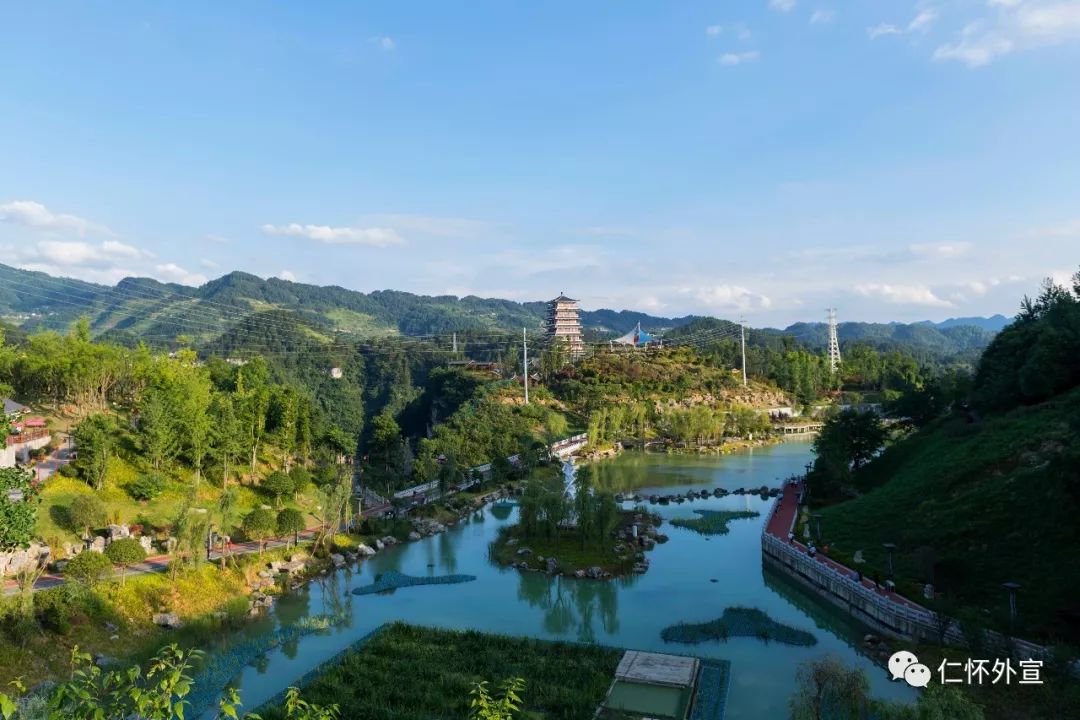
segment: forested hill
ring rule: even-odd
[[[195,288],[143,278],[126,278],[112,287],[0,265],[0,316],[24,328],[67,329],[77,316],[89,316],[92,332],[122,342],[139,338],[151,341],[185,335],[200,343],[212,341],[251,312],[286,310],[299,314],[308,324],[329,335],[340,334],[366,338],[401,334],[414,335],[473,330],[517,331],[523,327],[538,329],[543,323],[547,306],[541,301],[523,303],[493,298],[418,295],[391,289],[365,293],[334,286],[319,286],[233,272]],[[928,323],[902,324],[841,323],[839,330],[841,343],[864,342],[886,351],[901,346],[942,356],[978,352],[994,337],[991,331],[977,326],[979,318],[950,320],[937,326]],[[737,327],[729,322],[694,316],[667,318],[634,311],[601,309],[582,311],[582,322],[591,340],[626,333],[640,323],[646,331],[679,339],[678,329],[710,330]],[[767,329],[754,332],[754,343],[779,342],[785,335],[814,350],[825,346],[827,327],[820,323],[798,323],[782,330]]]
[[[538,329],[544,321],[547,306],[542,301],[522,303],[493,298],[418,295],[391,289],[365,293],[334,286],[318,286],[233,272],[195,288],[159,282],[148,278],[127,278],[112,287],[0,265],[0,312],[8,320],[26,328],[66,329],[77,316],[88,315],[94,334],[110,332],[116,340],[125,336],[149,338],[186,334],[201,342],[211,340],[251,311],[289,310],[299,314],[309,323],[325,331],[365,337],[400,334],[413,335],[471,330],[503,330]],[[585,330],[603,334],[623,334],[640,323],[654,332],[685,324],[693,318],[665,318],[629,311],[598,310],[581,313]]]
[[[1080,272],[1068,288],[1048,284],[1037,298],[1025,299],[1019,317],[995,338],[980,360],[969,399],[952,405],[952,411],[888,448],[854,475],[858,497],[824,510],[824,521],[832,546],[849,555],[862,549],[868,562],[884,568],[883,541],[898,544],[897,566],[903,579],[916,583],[931,582],[968,610],[1006,625],[1004,582],[1014,581],[1023,584],[1021,620],[1022,635],[1080,643],[1080,606],[1075,589],[1080,586],[1080,556],[1074,550],[1080,543],[1080,443],[1080,301]]]

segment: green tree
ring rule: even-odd
[[[851,485],[852,474],[877,454],[885,443],[886,431],[878,416],[871,412],[861,413],[850,408],[828,419],[813,444],[817,457],[814,464],[814,469],[809,478],[812,492],[828,497],[833,496],[842,488]]]
[[[118,565],[121,569],[121,584],[125,584],[127,568],[146,560],[146,553],[139,541],[134,538],[123,538],[112,541],[105,549],[105,555],[114,565]]]
[[[210,413],[212,420],[212,430],[210,442],[209,456],[221,470],[222,478],[222,487],[227,487],[231,471],[243,451],[243,427],[236,409],[236,402],[233,397],[222,393],[217,393],[211,402]]]
[[[284,508],[278,514],[276,520],[277,533],[280,535],[293,535],[294,541],[294,546],[298,544],[298,533],[306,528],[303,515],[299,510],[288,508]]]
[[[29,473],[19,468],[0,468],[0,551],[10,551],[27,547],[34,538],[39,500],[39,488]]]
[[[254,510],[244,517],[242,527],[246,536],[259,542],[259,551],[261,556],[264,549],[266,541],[274,536],[277,530],[277,523],[275,515],[267,509],[259,508]]]
[[[488,683],[484,681],[475,684],[470,694],[470,720],[513,720],[514,716],[519,712],[522,701],[520,695],[525,687],[525,679],[518,677],[505,679],[499,686],[500,693],[496,696],[492,696],[488,689]]]
[[[81,477],[94,489],[99,490],[104,486],[109,459],[113,455],[117,434],[117,429],[111,417],[101,414],[94,414],[85,419],[75,428],[74,437],[78,455],[74,464]]]
[[[260,486],[264,491],[273,497],[276,505],[280,505],[281,498],[288,495],[292,495],[294,490],[295,485],[291,477],[283,471],[274,471],[263,480]]]
[[[104,554],[91,551],[83,551],[67,562],[63,571],[64,576],[76,582],[90,586],[94,585],[110,575],[113,567],[112,563]]]
[[[68,508],[68,515],[72,529],[78,529],[84,538],[88,536],[94,528],[98,527],[106,520],[106,509],[104,504],[97,495],[89,492],[85,492],[77,495],[73,498]]]
[[[339,706],[335,704],[328,706],[322,706],[303,700],[297,687],[289,687],[286,693],[285,704],[287,720],[337,720],[340,716]]]
[[[174,458],[180,450],[180,433],[176,423],[174,411],[170,406],[168,394],[155,386],[147,391],[139,408],[138,423],[138,439],[140,448],[155,469],[160,469],[163,463]]]
[[[819,659],[804,662],[798,666],[796,677],[797,688],[790,700],[790,720],[867,720],[871,703],[868,678],[861,669],[848,667],[834,656],[826,656]]]
[[[595,533],[596,517],[596,506],[594,494],[594,486],[592,468],[587,465],[576,468],[574,506],[577,522],[577,527],[580,538],[580,544],[583,549]]]

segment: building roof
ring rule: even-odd
[[[3,406],[5,414],[14,414],[28,412],[29,408],[9,398],[3,398]]]
[[[579,302],[578,300],[568,297],[563,294],[559,296],[548,302],[551,303],[564,302],[570,302],[575,303]]]
[[[662,654],[630,650],[626,652],[620,661],[615,674],[616,679],[647,684],[675,687],[688,687],[693,686],[698,666],[698,659],[691,657]]]

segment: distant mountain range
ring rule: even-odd
[[[287,311],[297,314],[320,334],[370,337],[492,330],[516,331],[523,327],[540,328],[547,310],[543,301],[520,303],[508,300],[476,297],[428,296],[390,290],[365,293],[334,286],[318,286],[233,272],[195,288],[143,278],[125,278],[112,287],[0,265],[0,312],[8,322],[29,330],[37,328],[65,329],[79,316],[88,316],[94,334],[165,343],[183,334],[198,342],[212,341],[255,312]],[[957,318],[938,323],[840,323],[841,342],[865,341],[879,346],[908,345],[938,352],[956,352],[983,348],[993,335],[1010,321],[999,315],[989,318]],[[581,312],[582,323],[588,335],[595,339],[625,333],[639,324],[654,335],[702,320],[695,316],[668,318],[632,311],[600,310]],[[760,331],[788,335],[811,347],[825,346],[828,328],[822,323],[797,323],[781,330]]]

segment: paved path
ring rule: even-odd
[[[157,573],[166,571],[172,558],[168,555],[155,555],[148,558],[141,563],[128,567],[127,575],[138,575],[150,573]],[[56,587],[68,581],[62,575],[54,574],[43,574],[35,585],[35,591]],[[240,543],[231,543],[228,555],[232,556],[259,553],[259,543],[255,541]],[[278,539],[267,541],[264,547],[268,550],[292,545],[292,537],[285,539]],[[17,593],[17,584],[12,580],[8,579],[3,582],[3,594],[8,595]],[[299,540],[312,540],[319,531],[319,528],[311,528],[299,533]],[[215,551],[210,553],[209,561],[220,561],[221,552]],[[120,572],[116,570],[115,578],[120,578]]]
[[[766,527],[766,532],[787,543],[790,533],[794,531],[794,524],[798,514],[799,500],[803,492],[803,483],[790,483],[784,487],[783,495],[775,512],[770,519]],[[926,608],[902,596],[883,587],[877,587],[871,579],[863,577],[861,582],[862,586],[895,603],[911,609],[929,612]],[[854,581],[857,573],[848,567],[825,556],[819,548],[815,559]],[[796,539],[789,543],[801,552],[809,554],[807,546]]]

